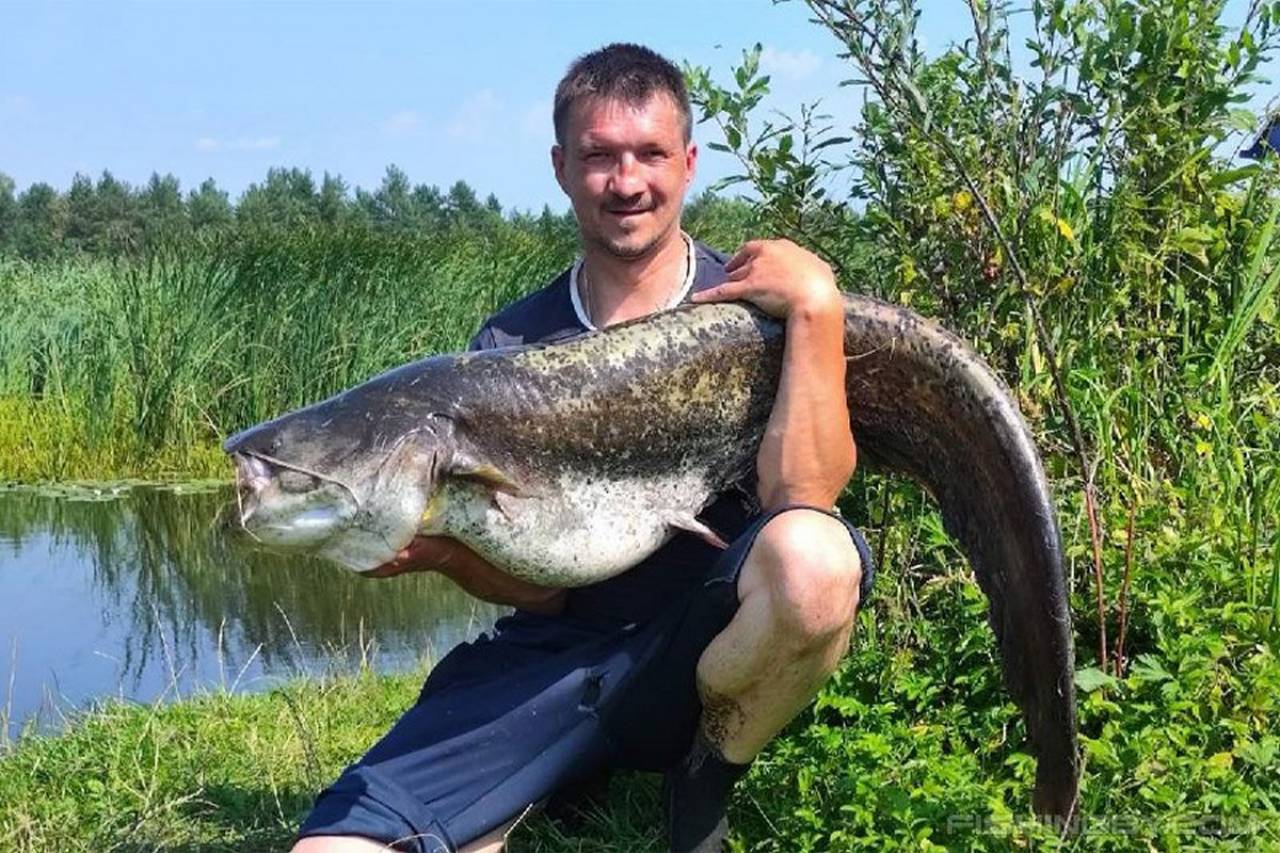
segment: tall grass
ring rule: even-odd
[[[354,230],[251,233],[228,239],[167,246],[137,260],[64,262],[52,267],[0,260],[0,300],[7,306],[0,336],[0,481],[167,474],[208,475],[220,470],[216,441],[227,433],[341,390],[395,365],[436,352],[461,349],[487,313],[544,282],[566,265],[575,247],[513,229],[430,238]]]
[[[112,262],[81,257],[34,263],[0,257],[0,455],[0,482],[174,475],[209,476],[224,472],[216,444],[225,434],[340,391],[388,368],[431,354],[462,349],[486,315],[546,282],[569,264],[577,248],[573,233],[512,222],[498,222],[487,228],[455,228],[420,234],[356,226],[309,229],[245,229],[203,238],[188,237]],[[744,205],[705,197],[694,202],[687,226],[699,238],[730,251],[745,237]]]

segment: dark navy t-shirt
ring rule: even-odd
[[[679,531],[660,549],[627,572],[597,584],[569,591],[564,612],[569,615],[592,621],[621,624],[644,621],[658,614],[668,603],[700,581],[721,551],[689,532]],[[588,332],[574,305],[571,289],[571,267],[543,288],[514,302],[487,320],[470,344],[476,350],[561,340]],[[747,526],[755,510],[754,496],[745,490],[722,494],[698,517],[727,543],[733,541]],[[695,271],[690,293],[711,288],[727,279],[723,268],[729,257],[698,242],[694,243]]]

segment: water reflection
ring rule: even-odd
[[[411,665],[487,628],[499,611],[473,600],[441,577],[419,575],[383,580],[364,579],[320,562],[247,551],[225,540],[212,524],[219,507],[230,498],[227,488],[183,493],[154,487],[136,487],[102,495],[85,492],[55,495],[26,490],[0,493],[0,673],[5,674],[0,713],[8,714],[10,735],[35,714],[43,724],[57,723],[57,711],[109,694],[146,702],[175,691],[183,696],[202,684],[248,689],[301,672],[317,673],[355,667],[365,658],[384,669]]]

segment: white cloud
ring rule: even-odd
[[[812,76],[818,69],[822,63],[821,57],[807,49],[796,51],[781,50],[772,46],[766,46],[761,53],[760,62],[762,68],[770,74],[794,80],[801,80]]]
[[[240,137],[230,140],[223,140],[213,137],[200,137],[195,142],[196,149],[205,152],[212,152],[221,150],[234,151],[251,151],[274,150],[280,146],[282,140],[277,136],[265,136],[263,137]]]
[[[446,132],[449,136],[462,139],[479,139],[485,136],[494,120],[499,114],[502,104],[491,89],[483,89],[469,97],[460,107],[446,126]]]
[[[421,114],[411,109],[402,109],[392,114],[383,124],[384,131],[393,135],[405,134],[416,129],[421,125],[423,120]]]

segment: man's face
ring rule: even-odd
[[[685,143],[680,110],[670,96],[658,92],[640,106],[603,98],[586,98],[573,105],[566,124],[564,145],[552,147],[552,158],[558,183],[571,200],[584,242],[591,243],[622,259],[645,256],[678,228],[684,194],[694,175],[697,153],[696,145]]]

